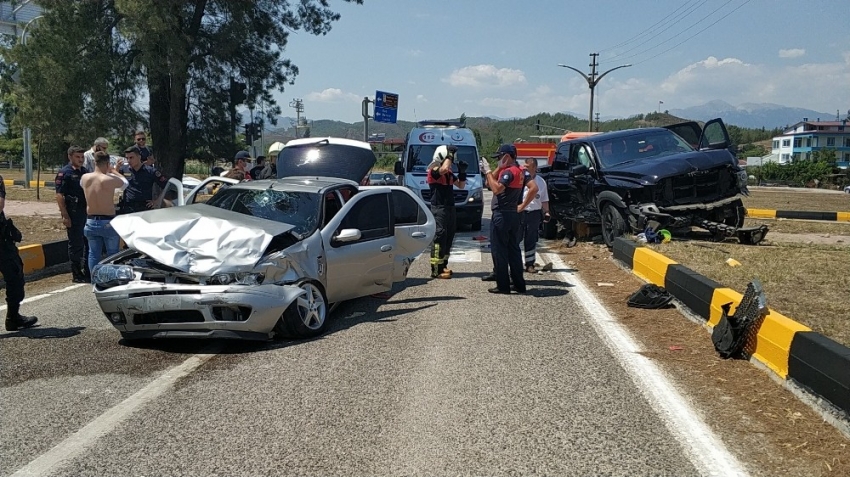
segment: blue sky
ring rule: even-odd
[[[398,119],[413,120],[466,116],[525,117],[541,112],[574,112],[586,116],[589,103],[588,83],[576,72],[556,66],[561,62],[589,73],[590,52],[599,52],[599,72],[630,62],[633,66],[612,72],[597,84],[595,109],[604,117],[633,115],[662,109],[680,109],[718,99],[737,105],[744,103],[772,103],[827,112],[850,110],[850,2],[846,0],[521,0],[426,0],[364,0],[363,6],[331,0],[331,8],[343,15],[325,37],[294,32],[284,53],[301,70],[294,83],[275,95],[286,116],[296,116],[289,103],[294,97],[304,100],[304,114],[308,119],[362,120],[360,103],[365,95],[374,100],[376,89],[399,94]]]

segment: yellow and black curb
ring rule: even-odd
[[[762,363],[782,379],[792,381],[804,389],[827,401],[846,417],[850,419],[850,349],[771,309],[768,314],[758,326],[756,335],[746,343],[745,353]],[[741,294],[697,273],[653,250],[628,239],[618,238],[613,247],[614,258],[628,266],[638,277],[664,288],[713,328],[719,323],[723,304],[732,303],[730,310],[734,311],[743,298]]]
[[[22,259],[24,268],[24,273],[27,274],[41,270],[50,267],[64,264],[69,262],[68,249],[68,240],[63,240],[42,244],[35,244],[20,246],[18,247],[19,253]]]
[[[55,186],[54,181],[42,181],[32,180],[28,182],[30,187],[34,187],[51,188]],[[5,186],[9,187],[14,186],[24,186],[26,181],[19,181],[8,179],[3,180]]]
[[[810,211],[793,211],[747,208],[747,217],[757,219],[785,219],[808,220],[834,221],[843,222],[850,222],[850,212],[832,212]]]

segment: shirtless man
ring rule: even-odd
[[[101,259],[101,254],[105,246],[107,257],[118,252],[120,238],[111,226],[110,221],[116,214],[114,198],[116,190],[124,190],[129,182],[116,172],[116,168],[111,167],[109,154],[104,151],[98,151],[95,155],[95,171],[82,175],[81,184],[86,198],[87,208],[87,220],[85,225],[84,232],[89,244],[89,251],[88,260],[89,270],[93,270],[95,266]],[[120,160],[116,167],[121,167]]]

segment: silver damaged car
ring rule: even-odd
[[[327,326],[329,313],[339,302],[386,291],[406,278],[411,262],[429,246],[435,234],[435,220],[425,203],[407,188],[396,186],[360,187],[359,183],[376,161],[367,143],[337,138],[312,138],[289,141],[277,159],[279,179],[237,183],[210,178],[223,184],[204,204],[200,194],[191,193],[184,199],[181,189],[172,191],[174,206],[119,216],[111,224],[129,248],[104,260],[93,269],[94,293],[103,313],[125,339],[170,337],[264,339],[280,337],[308,338],[321,334]],[[194,190],[211,190],[206,180]],[[175,190],[183,187],[174,179]]]

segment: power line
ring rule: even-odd
[[[600,53],[612,50],[619,47],[636,40],[655,30],[655,27],[662,23],[669,18],[674,15],[683,8],[687,7],[688,3],[692,2],[697,2],[700,0],[689,0],[689,2],[682,5],[672,12],[663,18],[640,33],[626,40],[611,47],[599,50]]]
[[[628,53],[638,49],[642,46],[652,41],[665,32],[677,25],[682,20],[686,18],[705,4],[707,0],[704,0],[688,10],[673,23],[661,30],[655,35],[635,45],[631,48],[606,59],[611,60],[622,57]],[[629,57],[641,54],[654,48],[653,46],[644,51],[630,56]],[[727,4],[732,1],[733,0],[728,0]],[[698,23],[703,20],[699,20]]]
[[[734,1],[735,0],[728,0],[727,2],[720,6],[697,22],[692,24],[683,30],[643,51],[626,56],[619,59],[622,60],[638,57],[674,40],[676,38],[695,27],[701,23],[707,20],[713,15]],[[727,17],[740,8],[748,3],[751,0],[745,0],[745,2],[733,9],[728,13],[693,35],[680,42],[662,53],[669,51],[681,45],[685,42],[715,25],[721,20]]]
[[[676,45],[653,56],[634,64],[640,64],[646,62],[664,54],[678,47],[706,30],[717,23],[729,16],[736,11],[744,6],[752,0],[745,0],[746,1],[731,11],[714,22],[710,24],[701,30],[697,32],[693,35],[687,38]]]

